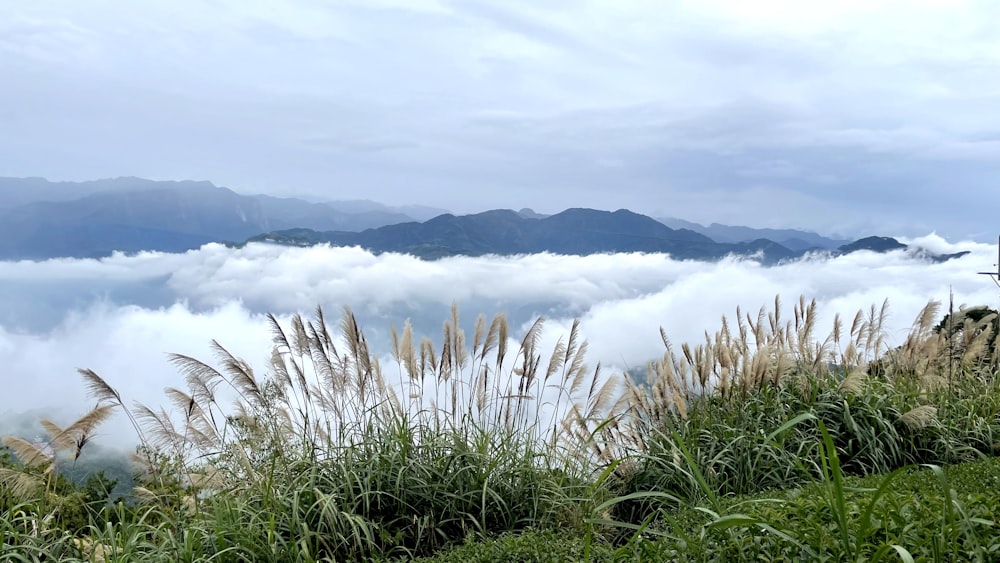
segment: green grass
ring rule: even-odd
[[[655,526],[670,530],[674,538],[655,537],[648,534],[633,537],[623,545],[600,544],[592,551],[593,561],[636,561],[659,560],[682,561],[842,561],[907,560],[907,555],[917,561],[993,561],[1000,557],[1000,536],[995,528],[1000,504],[1000,459],[990,458],[942,468],[909,467],[892,476],[846,477],[841,485],[842,502],[831,498],[830,483],[814,483],[803,487],[745,496],[726,497],[719,502],[719,515],[702,507],[687,507],[664,514]],[[471,543],[420,561],[431,563],[458,561],[518,561],[531,562],[581,560],[586,538],[530,532]]]
[[[504,318],[478,319],[469,349],[456,312],[445,322],[441,346],[416,340],[408,325],[393,338],[394,377],[387,376],[349,311],[334,332],[319,310],[311,321],[297,316],[287,328],[271,318],[275,345],[271,363],[260,373],[216,343],[215,364],[176,355],[172,357],[188,386],[166,391],[171,408],[125,407],[127,400],[93,371],[81,372],[98,405],[65,429],[42,420],[49,441],[41,445],[10,437],[0,467],[0,561],[405,561],[646,561],[990,561],[1000,559],[996,519],[1000,465],[994,456],[1000,443],[1000,381],[996,377],[994,315],[963,309],[935,329],[933,304],[920,315],[904,345],[889,350],[881,339],[885,308],[858,315],[847,330],[838,321],[825,341],[813,338],[816,305],[800,300],[787,323],[776,310],[737,318],[703,343],[675,350],[664,334],[665,354],[649,365],[647,383],[587,368],[579,325],[542,360],[539,320],[519,341],[510,339]],[[134,493],[121,500],[95,467],[76,463],[102,420],[124,410],[139,436]]]

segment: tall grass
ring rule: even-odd
[[[444,323],[440,345],[416,337],[408,323],[392,334],[392,368],[385,371],[349,309],[333,327],[319,308],[311,319],[296,315],[287,326],[269,316],[274,345],[269,364],[260,372],[215,341],[213,363],[182,355],[170,356],[187,385],[164,390],[169,407],[129,406],[112,385],[91,370],[80,371],[97,406],[65,429],[44,420],[48,441],[42,445],[10,437],[5,442],[18,460],[2,469],[5,552],[31,561],[53,556],[113,560],[312,561],[426,556],[466,541],[542,529],[581,539],[583,557],[592,557],[611,542],[627,550],[652,540],[680,547],[722,534],[736,542],[747,525],[763,531],[800,554],[842,553],[852,559],[908,549],[890,542],[872,549],[873,508],[862,518],[859,532],[844,495],[844,476],[889,475],[869,507],[874,507],[903,467],[957,463],[994,453],[999,443],[996,316],[979,309],[961,309],[936,326],[938,304],[929,303],[900,347],[889,348],[883,334],[888,305],[857,313],[848,327],[837,316],[827,337],[816,337],[817,303],[799,299],[786,321],[777,297],[773,309],[722,319],[720,329],[699,344],[682,344],[678,351],[663,332],[664,354],[648,365],[646,382],[589,369],[579,323],[549,352],[540,351],[541,318],[518,341],[511,338],[505,317],[478,318],[469,345],[456,308]],[[139,485],[131,502],[102,503],[69,526],[69,488],[60,484],[57,458],[76,459],[89,442],[95,427],[115,411],[124,411],[141,441],[135,456]],[[827,482],[826,497],[838,534],[831,545],[817,545],[782,528],[781,523],[725,511],[734,497],[803,487]],[[692,507],[708,518],[701,537],[684,537],[677,519]]]

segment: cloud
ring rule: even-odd
[[[946,301],[953,290],[956,304],[995,304],[997,288],[977,272],[993,269],[996,247],[972,242],[952,243],[932,234],[908,241],[936,252],[971,251],[966,257],[942,263],[927,263],[900,252],[881,254],[861,252],[832,259],[815,257],[773,267],[732,259],[712,263],[674,260],[665,255],[623,254],[576,257],[547,255],[447,259],[431,262],[394,254],[376,256],[356,248],[291,248],[254,244],[238,250],[212,244],[184,254],[146,253],[95,260],[57,260],[0,264],[0,295],[16,297],[28,305],[0,319],[0,359],[6,381],[15,382],[0,401],[0,414],[48,408],[78,412],[88,405],[75,368],[94,368],[129,399],[160,405],[163,387],[184,385],[165,355],[176,352],[211,361],[210,341],[215,339],[264,373],[270,349],[270,333],[264,314],[274,311],[284,323],[296,311],[308,315],[320,304],[334,324],[344,305],[355,311],[375,353],[384,358],[388,372],[395,372],[389,357],[389,328],[410,319],[417,334],[440,341],[441,324],[453,302],[458,305],[469,339],[475,317],[505,311],[512,324],[512,338],[518,338],[538,315],[547,317],[542,350],[551,350],[557,338],[567,336],[574,317],[581,319],[583,335],[590,341],[589,365],[604,364],[607,374],[623,367],[640,367],[663,352],[658,330],[662,326],[674,343],[698,342],[718,328],[723,314],[732,319],[737,307],[752,315],[781,295],[786,319],[799,296],[817,300],[820,316],[817,333],[824,337],[837,313],[849,321],[857,311],[889,300],[888,344],[900,344],[918,311],[930,300]],[[127,435],[123,420],[109,435]],[[44,322],[26,322],[31,315],[47,316]]]
[[[182,304],[152,309],[123,304],[97,302],[83,309],[68,311],[58,325],[44,332],[28,333],[0,328],[0,355],[8,388],[0,405],[0,419],[27,411],[63,418],[82,415],[92,404],[77,373],[78,368],[93,369],[119,391],[128,405],[137,400],[156,407],[164,403],[162,392],[168,386],[184,387],[183,379],[167,360],[167,353],[181,353],[208,360],[212,359],[209,344],[213,338],[220,339],[232,352],[261,367],[269,356],[269,333],[262,317],[250,313],[235,302],[215,309],[195,313]],[[119,418],[103,430],[105,442],[134,436],[124,419]]]

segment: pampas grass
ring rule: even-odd
[[[699,341],[674,345],[662,329],[663,354],[647,363],[645,379],[586,364],[584,329],[578,321],[550,350],[541,350],[544,319],[536,319],[519,339],[512,339],[505,315],[476,318],[471,340],[466,338],[456,306],[443,323],[439,344],[415,334],[409,321],[392,331],[391,367],[383,367],[349,308],[331,325],[319,307],[310,319],[297,314],[286,325],[269,315],[273,346],[268,363],[256,369],[213,340],[213,362],[178,354],[170,355],[185,384],[164,389],[165,407],[124,404],[122,396],[95,371],[79,370],[95,406],[67,427],[41,420],[47,438],[37,443],[10,436],[3,441],[21,466],[0,469],[0,486],[20,500],[46,499],[54,495],[58,459],[77,460],[101,425],[116,411],[125,412],[141,443],[134,458],[141,478],[133,500],[150,520],[143,537],[172,537],[184,530],[184,553],[219,551],[222,538],[234,544],[233,559],[273,560],[417,556],[465,539],[540,527],[598,539],[623,538],[621,530],[656,532],[655,523],[686,503],[715,510],[725,496],[800,485],[824,476],[821,460],[835,454],[844,473],[884,473],[912,463],[945,463],[969,458],[1000,442],[995,421],[1000,408],[982,389],[993,389],[998,343],[994,316],[961,307],[944,326],[933,326],[941,306],[932,301],[919,313],[901,346],[889,349],[884,333],[888,303],[857,313],[848,327],[837,314],[827,335],[818,337],[818,304],[803,297],[792,303],[789,316],[776,296],[773,306],[749,315],[739,308]],[[58,504],[39,501],[33,522],[42,523]],[[92,530],[92,541],[117,548],[115,536]]]

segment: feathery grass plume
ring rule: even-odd
[[[586,375],[587,371],[587,367],[584,362],[589,344],[583,341],[577,348],[572,357],[564,378],[570,380],[570,389],[569,391],[571,395],[577,393],[587,379]],[[591,378],[591,384],[589,393],[592,394],[595,382]]]
[[[578,371],[582,365],[583,359],[583,355],[587,346],[586,341],[579,345],[578,341],[580,336],[580,323],[579,319],[574,319],[568,339],[568,344],[563,348],[562,352],[564,356],[559,364],[565,368],[568,364],[570,375]],[[563,381],[565,382],[567,378],[564,373]]]
[[[598,363],[592,377],[589,378],[590,382],[587,393],[583,400],[589,404],[594,399],[598,391],[598,385],[600,381],[601,364]],[[581,366],[581,368],[577,373],[579,374],[574,379],[580,379],[582,384],[582,380],[586,379],[584,376],[585,371],[585,366]]]
[[[292,349],[295,354],[300,357],[309,357],[312,342],[306,328],[306,322],[301,315],[297,314],[291,318]]]
[[[79,550],[84,559],[96,563],[105,563],[108,559],[109,554],[113,552],[114,548],[104,543],[95,543],[89,539],[85,538],[73,538],[71,542],[76,549]]]
[[[788,350],[786,346],[776,346],[772,348],[772,374],[771,383],[775,386],[779,386],[783,383],[785,378],[791,373],[794,367],[794,363],[791,358],[793,354]]]
[[[451,306],[451,315],[450,322],[453,328],[452,333],[453,338],[452,349],[455,356],[453,364],[459,373],[465,368],[468,357],[468,352],[466,348],[465,333],[461,328],[457,303],[453,302]]]
[[[480,313],[477,317],[474,325],[473,342],[473,346],[471,356],[474,360],[478,357],[481,344],[483,343],[483,337],[485,336],[486,328],[485,324],[486,322],[486,318],[484,314]]]
[[[927,427],[933,424],[937,419],[938,408],[932,405],[922,405],[914,408],[899,417],[898,421],[911,430],[919,430]]]
[[[769,322],[771,330],[771,334],[777,334],[781,331],[780,320],[781,306],[780,295],[776,295],[774,301],[774,308],[768,315]]]
[[[315,329],[314,331],[318,338],[318,340],[322,345],[322,349],[325,354],[331,357],[337,357],[338,355],[332,336],[329,331],[329,326],[326,321],[324,312],[321,306],[317,306],[315,313]]]
[[[162,410],[158,412],[143,404],[137,404],[131,409],[136,419],[144,430],[147,441],[152,447],[166,449],[173,453],[184,455],[186,442],[183,434],[178,431],[167,413]]]
[[[22,503],[36,501],[46,485],[42,476],[14,469],[4,467],[0,467],[0,491],[10,495],[17,501]]]
[[[143,486],[135,486],[132,491],[135,496],[140,502],[149,503],[156,503],[159,499],[159,495],[153,491]]]
[[[864,324],[864,311],[859,310],[855,315],[850,328],[849,334],[851,338],[856,340],[859,336],[863,330]]]
[[[421,380],[417,362],[416,352],[414,344],[412,325],[408,318],[404,324],[402,338],[399,345],[399,358],[407,372],[408,380],[412,382],[420,382]]]
[[[567,362],[567,346],[561,337],[557,341],[553,351],[550,356],[550,360],[544,376],[544,381],[546,381],[560,369]],[[576,322],[575,320],[573,330],[576,328]]]
[[[721,315],[721,327],[718,334],[722,342],[728,343],[732,341],[732,337],[728,323],[728,319],[725,315]]]
[[[485,409],[487,405],[487,394],[489,375],[489,366],[485,365],[482,365],[475,380],[476,398],[476,409],[477,413],[482,413]]]
[[[435,373],[439,371],[437,356],[432,341],[426,337],[422,337],[420,345],[420,380],[422,384],[428,372]]]
[[[948,378],[943,375],[937,370],[927,369],[919,373],[918,380],[920,388],[924,394],[937,392],[948,388],[949,383]]]
[[[99,402],[109,402],[118,404],[124,408],[121,398],[118,392],[93,371],[89,369],[78,369],[78,373],[82,376],[89,395]]]
[[[763,347],[765,343],[764,328],[764,324],[767,317],[766,308],[762,306],[759,310],[756,322],[751,319],[748,314],[747,318],[748,324],[754,336],[755,342],[755,346],[758,348]]]
[[[814,349],[810,346],[814,341],[814,332],[816,320],[817,303],[815,299],[806,304],[804,296],[800,296],[799,303],[795,311],[796,323],[794,331],[796,335],[797,345],[798,359],[803,362],[811,366],[817,364],[817,358],[822,357],[822,348],[818,349]]]
[[[47,419],[41,419],[40,424],[49,436],[49,443],[55,451],[60,451],[67,450],[73,447],[75,443],[73,437],[62,428],[57,425],[53,422]]]
[[[747,343],[748,333],[749,333],[748,328],[747,322],[744,321],[743,313],[741,307],[737,306],[736,311],[736,318],[739,335],[738,340],[743,343]],[[749,319],[749,315],[745,318]]]
[[[281,379],[285,381],[288,387],[293,387],[296,382],[300,389],[307,390],[308,386],[306,379],[304,364],[306,358],[313,359],[308,349],[309,338],[306,334],[304,323],[300,315],[296,314],[291,318],[292,332],[292,341],[289,340],[287,334],[273,315],[269,315],[269,322],[272,327],[272,336],[274,344],[272,356],[272,364],[276,364]],[[336,387],[344,385],[343,376],[338,377],[338,370],[332,366],[324,364],[319,371],[328,377],[322,381],[326,387]],[[331,342],[330,347],[332,351],[327,354],[328,358],[337,356]],[[317,318],[323,318],[322,308],[317,308]],[[325,325],[323,329],[325,334]]]
[[[848,367],[852,367],[857,366],[860,362],[860,356],[857,350],[857,348],[853,340],[849,341],[847,346],[842,353],[839,363],[841,366]]]
[[[271,337],[275,347],[279,347],[291,353],[293,349],[285,331],[274,314],[269,312],[266,316],[271,333]]]
[[[188,373],[185,377],[185,381],[190,394],[196,402],[201,405],[205,405],[206,409],[211,410],[212,405],[218,405],[216,394],[217,385],[221,382],[219,379],[207,380],[202,378],[199,373]],[[280,354],[275,348],[275,353]],[[272,365],[275,364],[272,357]]]
[[[720,371],[719,383],[716,387],[721,398],[725,400],[729,398],[731,390],[731,386],[730,367],[722,367]]]
[[[448,321],[445,321],[442,328],[443,336],[440,358],[439,369],[436,375],[439,380],[447,382],[451,377],[454,370],[452,347],[453,340],[451,335],[452,327]]]
[[[503,313],[498,313],[493,318],[488,329],[485,340],[481,349],[479,358],[480,362],[484,361],[487,355],[495,349],[499,342],[501,331],[501,325],[506,326],[506,319]],[[506,339],[506,329],[503,329],[504,339]]]
[[[222,362],[223,372],[229,377],[227,378],[242,395],[249,400],[256,402],[262,400],[262,393],[251,366],[243,360],[234,356],[223,346],[217,341],[212,339],[211,346],[216,355],[216,361]]]
[[[274,346],[271,351],[269,366],[274,377],[276,384],[285,389],[293,388],[294,384],[292,378],[285,360],[285,356],[289,352],[283,352],[278,346]],[[196,389],[192,389],[192,396],[198,397],[199,393]]]
[[[960,364],[964,370],[970,372],[977,368],[982,367],[986,360],[985,356],[992,338],[992,316],[988,316],[986,324],[981,321],[977,323],[971,322],[971,319],[967,320],[969,335],[966,339],[960,360]]]
[[[521,360],[520,366],[515,366],[513,373],[518,376],[516,397],[517,401],[514,407],[519,415],[526,389],[530,386],[535,379],[541,359],[541,355],[537,351],[539,341],[544,323],[544,319],[540,316],[532,325],[522,339],[517,355]]]
[[[682,352],[684,357],[686,361],[689,365],[695,365],[695,361],[693,353],[692,353],[690,345],[685,341],[681,346]]]
[[[935,300],[931,300],[920,311],[911,328],[910,335],[919,339],[923,339],[930,335],[934,327],[934,324],[939,314],[941,303]]]
[[[223,374],[212,366],[202,361],[187,355],[176,353],[170,353],[167,360],[184,376],[189,388],[194,392],[197,388],[206,399],[210,397],[214,401],[216,390],[219,384],[225,383],[233,387],[235,391],[240,392]]]
[[[2,441],[5,446],[10,449],[20,463],[29,468],[42,468],[50,464],[53,460],[53,453],[48,451],[41,445],[32,443],[20,438],[13,436],[5,436]]]
[[[706,342],[705,346],[699,346],[695,353],[699,360],[694,367],[693,371],[696,375],[699,388],[702,393],[708,392],[711,385],[710,379],[712,375],[718,376],[717,366],[715,360],[716,356],[712,344],[706,332]]]
[[[884,300],[877,317],[874,328],[874,343],[873,354],[877,355],[885,346],[885,332],[884,328],[886,319],[888,318],[889,304],[888,298],[884,299]]]
[[[112,404],[110,405],[99,405],[73,423],[64,430],[64,434],[72,439],[73,457],[74,461],[78,460],[85,445],[90,441],[97,426],[107,420],[113,414],[113,410],[119,405]]]
[[[344,307],[343,313],[340,324],[341,335],[348,348],[348,359],[350,363],[347,371],[353,371],[353,384],[356,390],[363,393],[366,386],[366,375],[369,365],[367,346],[353,313],[349,308]]]
[[[315,323],[311,320],[305,324],[305,330],[308,343],[308,357],[311,363],[317,383],[327,387],[337,385],[342,385],[341,362],[323,319],[323,313],[321,308],[317,308]],[[308,405],[311,392],[303,368],[296,371],[298,385],[297,394],[301,394]],[[304,324],[300,315],[296,315],[299,319],[299,325]]]
[[[868,377],[867,371],[860,369],[854,369],[839,383],[838,389],[841,393],[848,394],[857,394],[861,392]]]
[[[832,343],[836,348],[839,353],[840,350],[840,345],[842,330],[842,319],[838,311],[834,316],[833,325],[831,333]]]
[[[196,409],[200,408],[192,395],[190,395],[174,387],[168,387],[164,389],[164,393],[169,401],[181,412],[186,422],[191,420],[195,413]]]
[[[679,389],[675,388],[671,389],[673,394],[672,398],[674,407],[682,420],[687,420],[688,416],[688,410],[687,399],[681,395]]]

